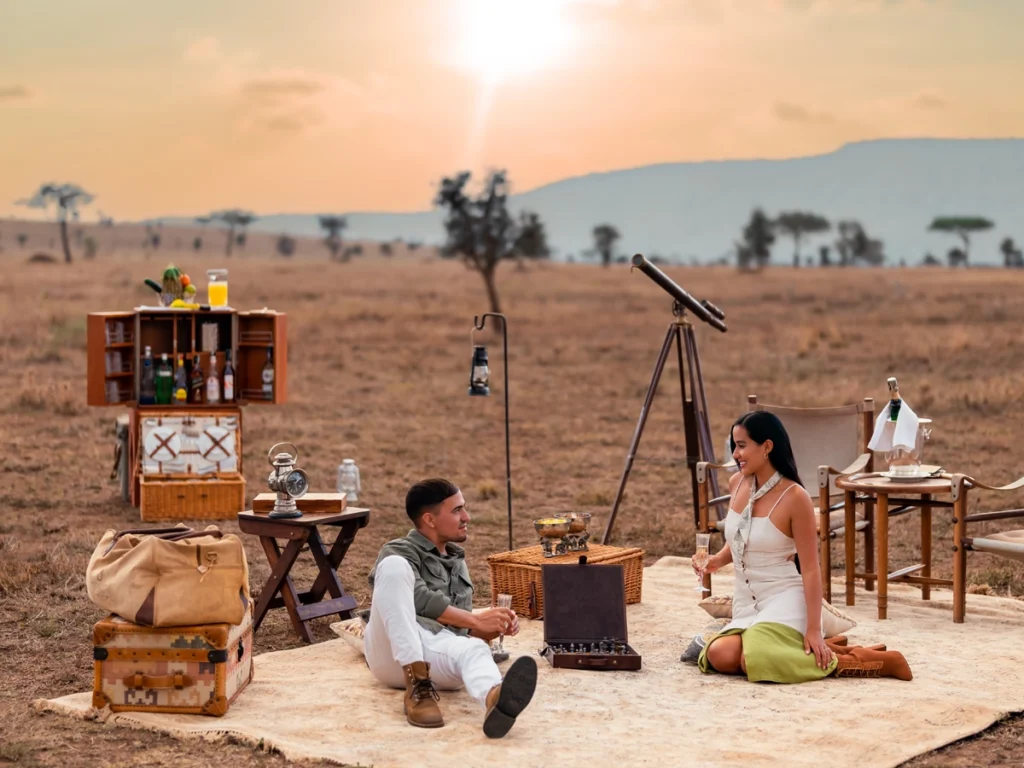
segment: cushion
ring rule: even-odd
[[[823,599],[822,604],[822,621],[823,637],[830,638],[845,633],[856,626],[856,621]],[[732,619],[732,595],[716,595],[703,599],[699,604],[708,614],[717,619]]]
[[[330,629],[333,631],[349,645],[365,655],[363,634],[365,625],[361,617],[357,616],[350,619],[330,624]]]
[[[825,638],[830,638],[844,633],[857,626],[856,621],[833,606],[824,599],[822,601],[822,622],[823,634]]]
[[[718,634],[724,626],[728,623],[728,619],[724,618],[715,619],[703,628],[701,632],[694,636],[690,643],[684,651],[680,659],[683,663],[697,664],[701,652],[714,635]]]

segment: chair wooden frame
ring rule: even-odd
[[[866,398],[855,406],[860,419],[858,434],[858,458],[847,467],[839,469],[826,464],[817,466],[819,558],[825,600],[832,601],[831,577],[831,541],[846,533],[845,525],[831,528],[831,513],[844,509],[844,499],[832,502],[830,488],[832,477],[873,471],[874,456],[867,446],[873,432],[875,415],[873,398]],[[722,463],[698,462],[697,468],[699,531],[707,533],[724,532],[717,529],[718,520],[710,521],[710,508],[729,503],[729,494],[710,499],[707,480],[710,470],[735,469],[735,462]],[[864,505],[864,519],[856,523],[855,531],[864,534],[865,570],[854,575],[864,580],[866,591],[873,591],[875,587],[874,560],[874,498],[861,494],[855,501]],[[800,411],[809,415],[819,412],[835,412],[837,408],[797,408],[759,403],[756,395],[748,395],[748,411],[782,409]],[[906,514],[917,507],[905,505],[890,511],[890,517]],[[856,556],[856,545],[847,547],[847,557]],[[710,575],[705,580],[705,587],[710,588]]]
[[[1006,557],[1024,556],[1024,545],[1003,542],[985,537],[968,537],[967,525],[971,523],[1005,519],[1024,518],[1024,509],[1019,509],[967,514],[967,491],[971,489],[982,489],[1000,492],[1009,492],[1024,488],[1024,476],[1005,486],[991,486],[966,475],[956,474],[951,478],[954,510],[953,610],[955,623],[963,623],[965,619],[967,584],[967,551],[981,551]]]

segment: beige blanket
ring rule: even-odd
[[[644,656],[641,672],[581,672],[551,669],[542,659],[536,698],[505,739],[495,742],[481,734],[482,713],[464,691],[440,694],[447,726],[433,731],[408,727],[402,713],[402,692],[385,689],[373,680],[360,655],[341,639],[257,656],[255,679],[224,718],[127,713],[110,716],[105,722],[160,731],[183,737],[217,738],[230,733],[244,742],[276,748],[290,758],[323,758],[341,763],[377,766],[577,766],[587,768],[597,765],[789,766],[870,768],[890,766],[986,728],[1005,713],[1024,710],[1020,671],[1024,666],[1024,601],[970,594],[967,624],[953,625],[948,592],[937,591],[931,603],[922,602],[914,587],[890,586],[890,621],[876,621],[874,594],[859,592],[855,608],[836,603],[860,623],[848,635],[855,644],[883,642],[905,653],[916,677],[913,681],[832,679],[796,686],[747,683],[744,679],[702,674],[679,661],[680,652],[709,619],[699,607],[687,558],[664,558],[644,571],[643,602],[628,608],[630,642]],[[542,646],[542,622],[524,621],[520,635],[505,642],[512,655],[533,654]],[[36,703],[37,708],[89,717],[90,694],[82,693]],[[731,590],[731,575],[716,575],[716,592]]]

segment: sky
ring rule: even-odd
[[[663,162],[802,156],[832,151],[847,142],[892,137],[1024,137],[1024,45],[1024,3],[1020,0],[290,0],[178,0],[172,4],[131,0],[0,0],[0,216],[35,214],[16,203],[47,181],[78,183],[97,196],[81,220],[93,221],[100,212],[117,220],[196,214],[235,206],[261,213],[425,210],[441,178],[465,170],[507,169],[514,191],[524,191],[567,177]]]

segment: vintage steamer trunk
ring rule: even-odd
[[[628,643],[625,590],[622,565],[588,564],[585,557],[581,557],[579,564],[546,565],[542,567],[543,588],[547,598],[547,609],[544,615],[544,647],[542,654],[554,668],[602,670],[640,670],[642,661],[641,656]]]
[[[155,628],[136,625],[114,615],[94,625],[94,680],[93,705],[97,710],[109,705],[113,712],[134,711],[222,716],[252,678],[252,604],[240,625],[221,624]]]

